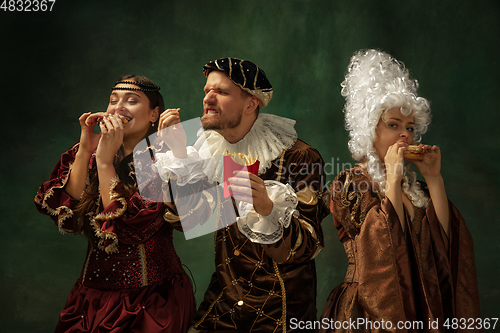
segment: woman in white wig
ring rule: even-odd
[[[420,144],[421,137],[430,123],[429,101],[417,95],[418,82],[411,79],[405,65],[386,53],[375,50],[365,50],[356,53],[351,59],[341,91],[347,102],[344,109],[346,128],[350,133],[349,149],[359,164],[340,173],[331,185],[331,207],[334,223],[347,253],[349,265],[344,281],[331,292],[323,311],[321,332],[362,331],[443,331],[447,328],[476,328],[470,321],[480,317],[478,293],[472,239],[461,215],[447,198],[441,172],[441,152],[439,147]],[[425,153],[423,160],[408,161],[403,158],[409,145],[419,145]],[[417,181],[415,172],[408,171],[413,161],[426,182]],[[469,319],[467,324],[451,325]]]

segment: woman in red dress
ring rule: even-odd
[[[106,113],[83,113],[79,119],[81,127],[80,141],[62,154],[48,181],[42,184],[35,198],[36,206],[41,213],[49,215],[55,222],[62,233],[85,234],[88,239],[87,256],[80,276],[69,296],[60,316],[56,332],[187,332],[195,309],[195,303],[191,284],[175,251],[172,241],[173,226],[164,219],[171,210],[162,202],[162,181],[153,174],[139,194],[134,168],[148,169],[154,147],[150,146],[141,151],[133,152],[136,145],[157,130],[159,114],[164,108],[162,97],[153,81],[143,76],[128,75],[121,78],[112,89]],[[93,133],[96,125],[100,126],[100,133]]]

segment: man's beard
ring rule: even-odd
[[[217,123],[209,123],[203,124],[203,116],[202,119],[202,125],[204,130],[224,130],[233,129],[237,127],[240,124],[242,116],[242,110],[240,110],[240,111],[234,118],[226,120],[224,123],[219,122]]]

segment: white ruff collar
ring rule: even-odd
[[[294,128],[295,120],[290,119],[270,114],[260,113],[253,125],[251,129],[243,139],[236,143],[232,144],[225,140],[223,136],[214,130],[201,131],[198,139],[194,145],[204,162],[203,170],[211,182],[216,181],[222,182],[223,176],[223,169],[222,156],[226,155],[226,149],[230,153],[241,153],[247,155],[250,151],[253,156],[258,156],[260,162],[259,169],[259,175],[264,174],[271,165],[272,161],[281,156],[283,150],[291,148],[295,143],[297,139],[297,134]]]

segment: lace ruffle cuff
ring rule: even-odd
[[[177,178],[177,185],[181,186],[195,183],[205,178],[205,175],[202,168],[203,164],[202,160],[197,151],[193,146],[187,146],[187,154],[186,158],[176,158],[171,151],[164,153],[156,154],[156,162],[152,165],[152,169],[159,174],[163,181],[167,182],[170,178],[170,174],[173,173]]]
[[[298,217],[299,213],[297,209],[298,199],[293,189],[289,184],[285,184],[272,180],[264,181],[268,195],[273,203],[273,209],[270,215],[266,216],[262,216],[256,213],[252,204],[239,201],[238,207],[240,217],[237,217],[237,224],[240,230],[250,241],[261,244],[273,244],[280,240],[283,234],[283,229],[289,227],[292,216]]]

